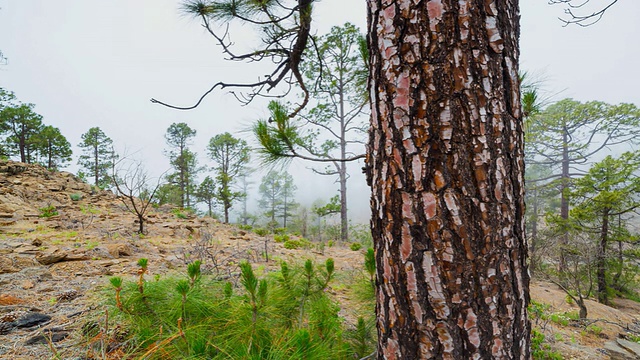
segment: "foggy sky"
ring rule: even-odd
[[[170,166],[163,152],[165,131],[172,122],[185,122],[198,131],[192,150],[199,153],[201,165],[207,164],[205,148],[211,136],[227,131],[250,140],[248,133],[241,133],[256,119],[268,117],[265,100],[243,107],[230,95],[222,90],[212,93],[199,108],[184,113],[148,102],[152,97],[178,105],[190,105],[216,81],[252,81],[266,73],[265,67],[224,61],[220,49],[195,19],[180,12],[177,0],[119,0],[99,1],[77,0],[0,0],[0,49],[9,60],[7,66],[0,66],[0,86],[15,93],[21,102],[36,104],[35,111],[42,115],[44,123],[58,127],[74,147],[74,161],[66,170],[76,172],[80,135],[96,125],[113,139],[118,152],[126,151],[145,161],[150,171],[160,174]],[[624,0],[615,5],[598,24],[585,28],[575,26],[563,27],[557,17],[564,15],[561,6],[548,6],[546,0],[521,0],[521,69],[545,78],[544,87],[557,99],[571,97],[581,101],[598,100],[614,103],[629,102],[639,105],[640,60],[640,1]],[[314,25],[318,35],[324,33],[331,27],[349,21],[364,29],[366,24],[365,2],[361,0],[321,0],[315,5]],[[338,186],[330,178],[314,175],[306,168],[312,165],[296,160],[288,170],[295,176],[300,201],[308,204],[319,198],[326,200],[337,193]],[[350,213],[359,222],[369,218],[369,191],[359,170],[362,164],[354,164],[349,181]],[[233,40],[238,43],[250,43],[258,39],[249,26],[234,27]],[[255,177],[254,191],[262,174]]]

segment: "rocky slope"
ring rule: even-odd
[[[149,258],[150,276],[184,269],[185,264],[195,258],[203,258],[205,270],[223,277],[233,276],[238,260],[245,259],[269,269],[278,267],[273,258],[288,259],[316,258],[318,262],[330,256],[335,259],[337,272],[359,271],[363,255],[344,246],[310,249],[288,250],[268,237],[264,237],[219,223],[213,219],[188,216],[168,207],[153,209],[149,215],[148,232],[145,236],[136,235],[135,217],[128,213],[115,195],[108,191],[96,191],[73,175],[65,172],[52,173],[39,166],[0,160],[0,359],[50,359],[57,353],[63,358],[82,359],[86,353],[80,333],[91,317],[104,310],[96,308],[96,294],[113,274],[134,280],[139,258]],[[540,318],[534,321],[549,341],[552,350],[560,351],[566,359],[640,359],[640,350],[631,348],[637,345],[621,338],[640,334],[637,326],[640,306],[632,301],[618,300],[614,309],[590,301],[589,310],[597,328],[575,323],[564,325]],[[545,283],[537,283],[532,286],[532,297],[537,301],[548,305],[547,313],[558,313],[575,310],[556,287]],[[344,288],[332,291],[337,299],[344,304],[343,315],[349,320],[349,298]],[[50,217],[40,217],[45,207],[54,208],[58,214]],[[267,262],[264,256],[265,251],[272,260]]]

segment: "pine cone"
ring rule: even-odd
[[[8,313],[1,316],[0,317],[0,323],[10,323],[15,321],[27,313],[26,311],[22,311],[16,310],[18,311],[12,311]]]
[[[72,289],[68,290],[67,290],[62,293],[58,295],[57,300],[58,302],[69,301],[70,301],[80,296],[80,295],[77,290]]]

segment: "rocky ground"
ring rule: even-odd
[[[308,249],[288,250],[268,237],[264,237],[223,224],[209,218],[198,218],[164,207],[152,210],[148,218],[148,233],[144,236],[136,235],[135,217],[128,213],[116,196],[108,191],[96,191],[70,173],[51,173],[42,167],[0,160],[0,359],[51,359],[57,353],[60,358],[83,359],[86,353],[81,333],[91,318],[103,313],[96,300],[98,291],[108,283],[108,278],[115,275],[135,279],[138,258],[149,258],[149,277],[174,271],[183,271],[185,264],[196,258],[204,259],[204,270],[222,277],[233,276],[238,261],[245,259],[266,269],[278,267],[275,258],[297,260],[314,257],[319,263],[328,257],[335,258],[337,272],[358,271],[362,265],[362,251],[353,252],[347,246],[319,247]],[[564,326],[548,320],[535,319],[534,323],[546,336],[552,349],[560,351],[566,359],[639,359],[640,353],[639,344],[624,340],[639,334],[640,304],[618,298],[615,309],[589,301],[589,316],[597,328],[575,323]],[[576,311],[565,300],[564,294],[554,286],[546,283],[533,283],[532,296],[537,302],[549,305],[548,312]],[[332,292],[345,307],[344,316],[349,319],[347,291],[342,287]],[[52,206],[59,214],[43,219],[41,209]],[[266,262],[265,251],[271,260]]]

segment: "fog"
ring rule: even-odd
[[[127,152],[144,161],[151,172],[158,175],[169,168],[168,159],[163,155],[165,130],[174,122],[185,122],[198,132],[191,149],[198,153],[201,166],[210,164],[206,157],[206,145],[212,136],[228,131],[255,144],[246,131],[256,119],[268,117],[265,100],[260,99],[244,107],[227,91],[214,91],[196,110],[180,111],[150,103],[150,97],[178,105],[191,105],[217,81],[251,82],[268,71],[264,65],[226,62],[220,49],[195,19],[181,12],[178,0],[113,0],[100,2],[81,0],[0,0],[0,49],[9,60],[7,65],[0,66],[0,86],[15,93],[20,101],[35,104],[45,123],[59,127],[74,147],[74,162],[64,169],[76,173],[79,137],[91,127],[98,126],[113,139],[118,152]],[[565,27],[556,17],[564,15],[561,6],[549,6],[546,1],[523,0],[521,4],[521,68],[545,78],[544,87],[557,98],[572,97],[580,101],[594,100],[640,103],[640,94],[637,90],[640,74],[637,60],[640,56],[640,23],[635,19],[640,12],[640,1],[620,1],[595,25],[585,28],[574,26]],[[321,0],[313,8],[316,34],[325,33],[333,26],[349,21],[364,29],[366,24],[365,1]],[[333,178],[314,174],[309,168],[312,164],[295,159],[287,170],[295,177],[299,202],[308,205],[318,199],[327,200],[336,194],[338,187]],[[349,184],[350,215],[355,222],[366,222],[369,216],[369,192],[360,169],[363,163],[351,165]],[[247,26],[232,27],[232,40],[239,44],[253,44],[258,36]],[[258,172],[253,180],[254,186],[250,197],[255,203],[257,186],[264,172]]]

